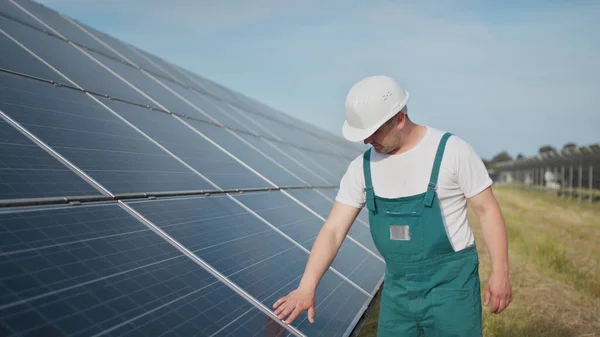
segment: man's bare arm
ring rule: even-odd
[[[339,249],[350,227],[354,221],[360,210],[350,206],[336,202],[333,207],[331,213],[321,229],[313,245],[302,280],[299,287],[310,290],[315,290],[322,277],[336,256]]]
[[[322,227],[313,245],[303,276],[297,289],[276,301],[273,307],[276,309],[274,313],[281,319],[287,318],[286,323],[292,323],[302,311],[308,310],[308,316],[310,323],[314,322],[315,311],[314,297],[318,284],[336,256],[343,241],[352,225],[361,210],[338,202],[335,202],[327,220]]]
[[[512,292],[509,277],[508,242],[506,229],[503,217],[499,206],[490,186],[477,195],[469,199],[481,223],[482,233],[484,239],[490,255],[492,274],[485,290],[484,304],[487,305],[491,302],[490,310],[494,313],[500,313],[507,307],[512,300]]]

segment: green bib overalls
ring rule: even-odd
[[[374,243],[386,262],[386,268],[379,314],[378,337],[396,337],[431,336],[482,337],[480,283],[478,272],[479,261],[475,245],[457,252],[454,251],[446,233],[443,217],[435,190],[445,146],[450,134],[445,133],[437,149],[426,193],[393,199],[377,197],[373,190],[370,166],[370,149],[364,153],[363,160],[366,189],[366,205],[369,211],[370,229]]]

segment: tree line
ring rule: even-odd
[[[506,161],[510,161],[516,159],[520,159],[526,157],[521,153],[519,153],[513,158],[508,152],[504,150],[495,155],[490,159],[483,159],[485,164],[488,168],[493,164]],[[559,152],[554,146],[548,145],[542,145],[538,150],[539,154],[551,152],[555,153]],[[577,144],[573,142],[569,142],[564,144],[561,151],[572,150],[577,148]]]

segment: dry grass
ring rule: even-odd
[[[514,298],[512,303],[502,314],[494,315],[484,308],[484,337],[571,337],[600,336],[600,205],[562,198],[540,192],[497,186],[494,191],[502,209],[509,235],[511,274]],[[483,290],[490,274],[489,257],[481,233],[478,218],[470,210],[469,218],[477,240],[481,262],[480,272]],[[376,337],[377,311],[377,301],[357,337]]]

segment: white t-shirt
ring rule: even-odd
[[[453,134],[448,140],[445,148],[438,179],[437,192],[448,236],[455,251],[468,247],[474,243],[474,237],[469,225],[467,217],[467,199],[476,195],[491,185],[492,181],[484,164],[471,145]],[[425,192],[429,182],[434,159],[439,143],[444,132],[427,126],[426,135],[411,149],[406,152],[396,155],[380,154],[373,150],[371,152],[371,177],[375,195],[386,198],[395,198],[413,195]],[[364,207],[366,202],[365,183],[363,169],[363,158],[362,154],[350,163],[346,172],[341,180],[340,187],[336,200],[342,203],[359,208]]]

